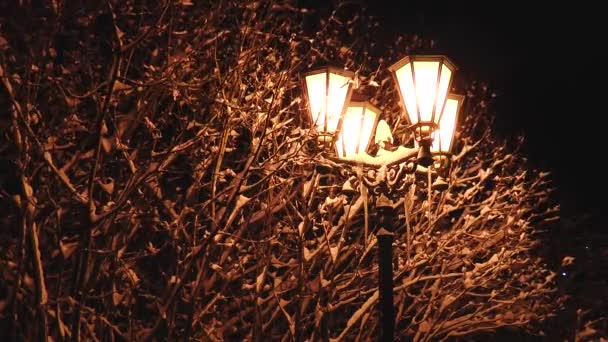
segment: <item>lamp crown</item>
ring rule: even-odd
[[[441,62],[447,66],[453,71],[457,71],[458,69],[457,65],[448,57],[444,55],[428,54],[430,55],[422,54],[416,54],[412,55],[408,55],[400,59],[396,62],[387,68],[389,71],[394,72],[410,62],[430,61],[434,61]]]

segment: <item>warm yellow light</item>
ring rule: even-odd
[[[307,93],[309,114],[313,123],[319,132],[323,134],[332,134],[337,130],[346,104],[350,96],[354,73],[333,68],[324,68],[304,75],[305,87]]]
[[[371,140],[372,134],[375,130],[380,112],[380,110],[367,102],[351,102],[348,107],[343,117],[342,126],[336,142],[336,149],[339,157],[348,157],[361,152],[366,152]]]
[[[447,98],[446,104],[440,119],[438,131],[436,130],[433,142],[431,148],[431,153],[439,153],[446,154],[450,153],[455,129],[460,108],[465,97],[461,95],[450,94]]]
[[[408,121],[413,125],[424,126],[427,131],[433,126],[437,125],[446,100],[446,96],[450,87],[453,73],[456,69],[446,56],[426,56],[418,55],[416,56],[407,56],[390,67],[398,87],[401,101],[407,113]]]
[[[327,77],[326,73],[320,73],[311,75],[305,77],[307,88],[310,111],[312,116],[312,120],[316,127],[319,123],[323,127],[325,123],[326,101],[326,89]]]
[[[385,120],[380,120],[377,125],[375,132],[375,136],[374,140],[376,144],[381,144],[381,147],[382,146],[388,143],[388,144],[392,144],[394,139],[393,138],[390,126],[388,124]]]

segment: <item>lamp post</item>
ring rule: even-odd
[[[375,157],[367,154],[382,112],[367,101],[350,101],[354,74],[341,71],[335,68],[324,68],[305,74],[303,84],[307,100],[309,118],[317,133],[319,143],[327,154],[327,158],[340,168],[343,174],[348,176],[349,188],[364,187],[371,190],[377,213],[376,235],[378,244],[379,282],[379,306],[381,330],[380,341],[392,341],[394,337],[395,319],[393,296],[393,279],[392,246],[394,235],[394,201],[405,194],[412,181],[407,175],[416,172],[417,164],[446,172],[449,161],[453,134],[462,97],[448,95],[455,67],[445,56],[408,56],[389,67],[399,91],[400,103],[405,114],[405,120],[414,134],[417,145],[413,150],[400,145],[395,149],[385,148],[392,138],[388,125],[383,121],[376,138],[385,139]],[[333,155],[330,143],[334,143]]]

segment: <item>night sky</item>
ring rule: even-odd
[[[452,58],[460,69],[456,77],[487,82],[499,96],[495,106],[500,130],[507,135],[524,133],[527,139],[526,148],[533,162],[540,167],[553,171],[564,214],[594,213],[596,220],[605,221],[608,207],[604,194],[608,189],[605,164],[606,152],[604,138],[608,133],[602,130],[604,116],[607,112],[608,87],[604,81],[608,79],[603,32],[606,32],[599,7],[568,4],[560,5],[553,1],[550,6],[541,6],[534,3],[534,8],[511,2],[490,1],[485,4],[441,3],[434,1],[399,1],[375,0],[366,2],[370,13],[378,16],[388,32],[418,33],[424,38],[434,39],[440,52]]]

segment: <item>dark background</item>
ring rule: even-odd
[[[525,3],[493,1],[472,4],[462,1],[457,2],[368,0],[364,2],[370,13],[378,16],[382,25],[388,32],[415,33],[436,41],[439,51],[453,59],[460,69],[456,77],[487,82],[498,95],[495,107],[499,129],[507,135],[522,133],[526,136],[526,149],[532,161],[540,167],[553,171],[564,215],[594,214],[595,220],[605,220],[608,207],[604,194],[608,188],[604,165],[607,131],[603,129],[608,107],[608,67],[604,35],[608,30],[599,5],[587,5],[581,2],[553,2],[548,5],[537,4],[532,1]]]

